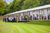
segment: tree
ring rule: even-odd
[[[50,4],[50,0],[15,0],[9,4],[7,4],[2,0],[0,0],[0,14],[5,14],[17,11],[27,9],[37,7],[43,5]],[[6,4],[6,5],[5,6],[5,4]]]
[[[50,0],[46,0],[46,4],[50,4]]]
[[[39,0],[40,2],[40,6],[50,4],[50,0]]]
[[[10,4],[12,4],[9,10],[11,12],[12,12],[16,11],[21,10],[22,2],[25,0],[14,0],[13,3]]]
[[[0,0],[0,15],[4,14],[6,5],[4,1],[2,0]]]
[[[26,9],[36,7],[40,5],[40,1],[38,0],[25,0],[23,5],[22,8],[22,9]]]

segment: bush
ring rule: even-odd
[[[29,23],[34,24],[46,25],[50,26],[50,20],[32,20],[34,21],[30,21]]]

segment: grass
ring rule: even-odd
[[[32,21],[27,23],[36,24],[41,25],[45,25],[50,26],[50,20],[34,20]]]
[[[34,24],[22,23],[12,23],[0,21],[0,33],[50,33],[50,24],[49,26],[47,25]],[[35,22],[35,21],[34,20],[34,22]]]

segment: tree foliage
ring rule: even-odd
[[[14,0],[10,8],[9,9],[10,12],[12,12],[16,11],[21,10],[22,2],[25,0]]]
[[[0,15],[6,14],[11,12],[15,12],[15,11],[27,9],[36,7],[48,4],[50,4],[50,0],[15,0],[9,4],[8,4],[2,0],[0,0]]]
[[[4,14],[6,5],[4,1],[2,0],[0,0],[0,15],[3,15]]]
[[[38,0],[25,0],[23,5],[22,8],[22,9],[26,9],[36,7],[40,5],[40,1]]]

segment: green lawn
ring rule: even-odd
[[[12,23],[4,22],[0,21],[0,33],[50,33],[50,26],[44,25],[33,24],[21,23]]]

